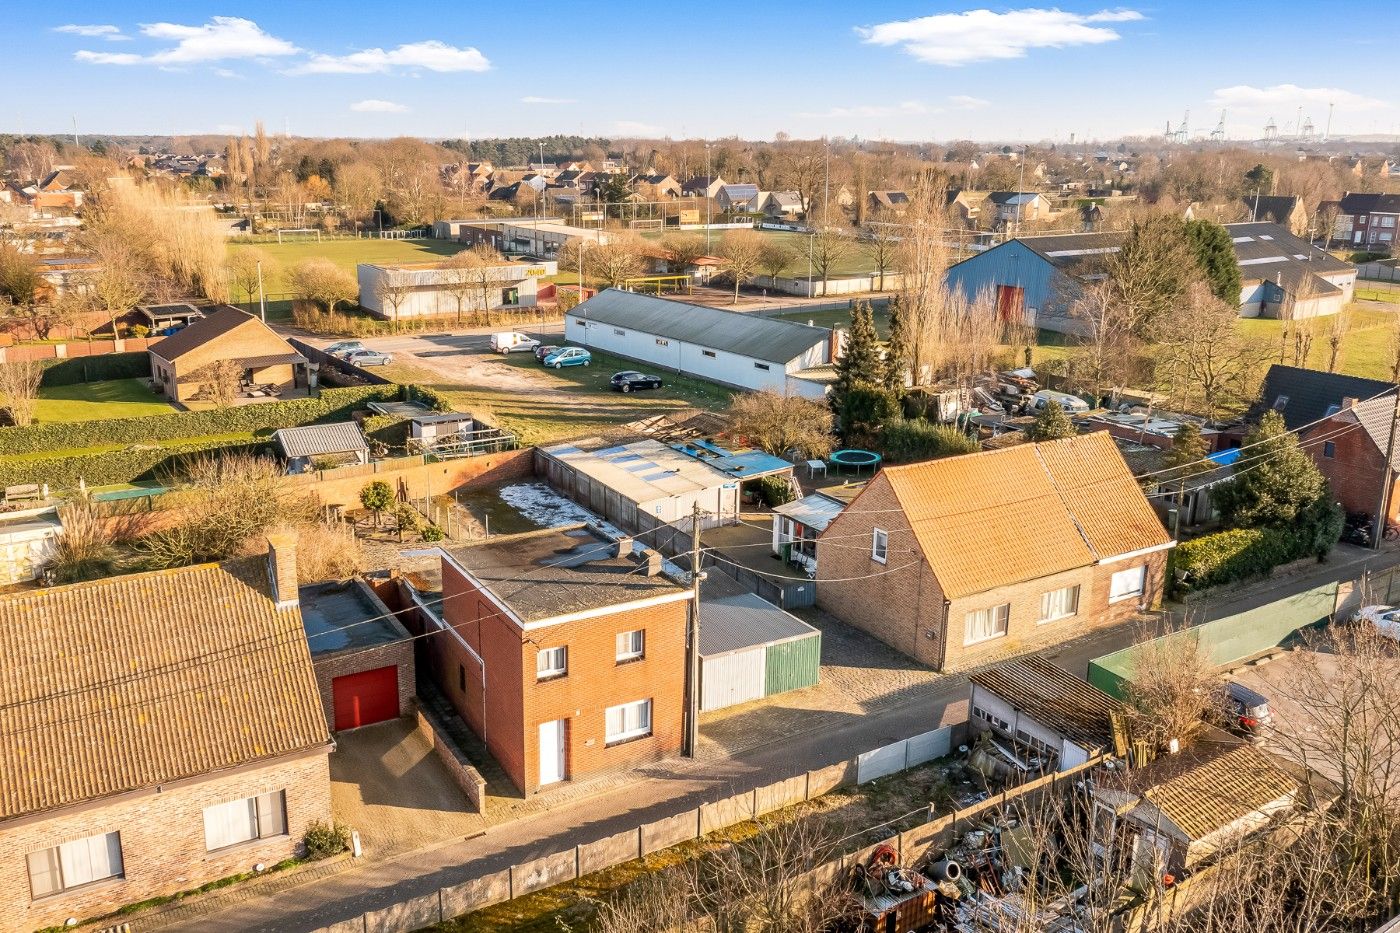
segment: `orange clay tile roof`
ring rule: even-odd
[[[1171,540],[1142,494],[1110,436],[1102,431],[1063,440],[1014,447],[883,469],[880,475],[891,485],[925,557],[948,598],[953,599],[1089,565],[1138,550],[1167,546]]]
[[[278,611],[271,597],[266,558],[247,559],[114,578],[0,597],[0,820],[139,789],[328,744],[329,738],[298,607]]]

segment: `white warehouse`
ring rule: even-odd
[[[418,317],[447,317],[461,312],[536,307],[538,280],[557,273],[557,262],[510,262],[503,260],[497,265],[465,268],[440,261],[390,265],[357,264],[360,306],[386,319]]]
[[[823,399],[827,390],[837,336],[831,329],[612,289],[608,289],[567,312],[564,338],[569,342],[605,351],[654,367],[741,388]]]

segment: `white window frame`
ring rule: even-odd
[[[1078,611],[1081,592],[1081,587],[1078,583],[1048,591],[1042,594],[1040,611],[1040,616],[1036,624],[1043,624],[1075,616]],[[1066,600],[1056,599],[1067,593],[1071,595],[1068,599],[1069,606],[1067,610],[1062,605],[1057,611],[1053,607],[1057,601],[1062,603]]]
[[[650,698],[608,707],[605,712],[605,745],[610,746],[652,735],[652,700]]]
[[[1010,731],[1010,723],[990,712],[977,706],[971,706],[971,712],[972,716],[985,722],[994,727],[1006,732]]]
[[[965,614],[964,625],[964,647],[1006,637],[1009,631],[1009,602],[969,611]],[[975,619],[978,624],[978,628],[984,633],[973,637],[973,624]],[[995,622],[1000,619],[1000,631],[996,630]]]
[[[645,655],[645,628],[618,633],[616,637],[616,650],[615,659],[617,663],[622,663],[642,659]]]
[[[125,876],[120,834],[117,830],[66,842],[30,853],[26,857],[26,872],[30,886],[32,900],[55,896],[77,888]],[[40,869],[38,876],[50,882],[42,885],[36,883],[36,867]]]
[[[541,648],[537,655],[537,681],[541,681],[566,676],[568,668],[567,646],[555,646],[547,648]]]
[[[871,548],[871,559],[883,565],[888,563],[888,531],[875,527],[872,531]]]
[[[207,853],[254,841],[288,834],[284,789],[204,807],[202,812]]]
[[[1110,604],[1136,598],[1142,596],[1145,590],[1145,579],[1146,565],[1137,566],[1114,572],[1110,579],[1109,600]],[[1131,574],[1136,574],[1135,589],[1129,590],[1120,589],[1120,580],[1127,580]]]

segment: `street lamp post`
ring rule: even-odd
[[[708,192],[712,179],[710,173],[710,142],[705,142],[706,169],[704,195],[706,202],[706,250],[708,255],[711,250],[711,209],[710,198]]]

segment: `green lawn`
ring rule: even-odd
[[[358,263],[398,263],[420,261],[430,261],[452,255],[464,249],[465,245],[457,242],[433,239],[411,240],[387,240],[364,238],[275,243],[231,244],[229,248],[237,248],[241,245],[253,246],[274,260],[282,271],[307,258],[328,258],[354,276]],[[279,293],[285,291],[278,274],[274,273],[266,285],[268,293]]]
[[[468,385],[446,382],[441,375],[410,364],[394,363],[381,369],[384,375],[397,382],[425,385],[445,395],[457,409],[483,416],[517,435],[522,445],[538,444],[607,429],[646,417],[694,408],[721,410],[727,406],[734,391],[706,381],[659,371],[664,383],[663,389],[622,395],[608,386],[612,374],[623,369],[647,369],[643,366],[593,350],[592,366],[545,370],[530,354],[509,354],[499,361],[516,368],[535,370],[532,375],[544,385],[567,392],[562,396],[544,392],[534,393],[487,385]]]
[[[152,392],[146,379],[133,378],[53,387],[41,389],[35,416],[37,422],[69,422],[113,419],[168,414],[176,410]]]

